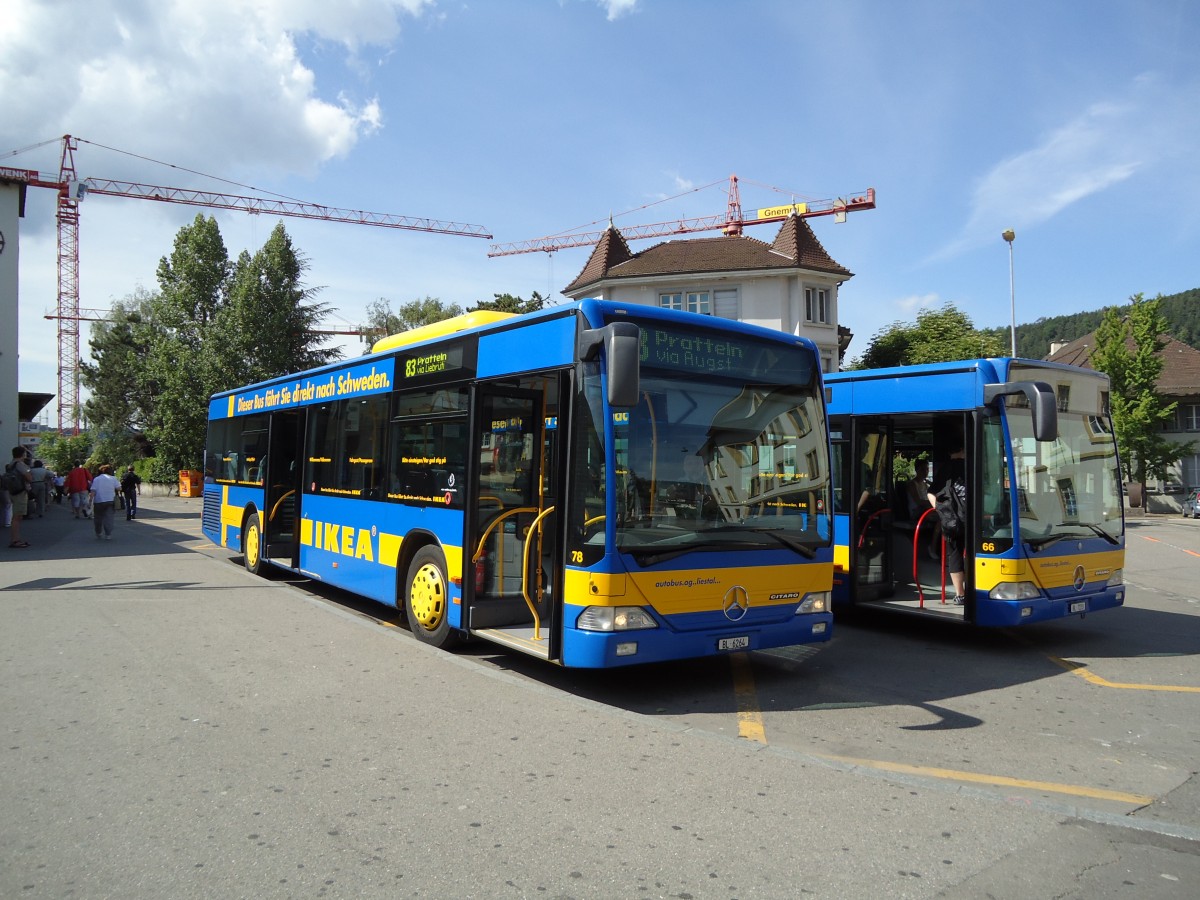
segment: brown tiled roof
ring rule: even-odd
[[[632,278],[660,275],[725,272],[765,269],[802,269],[823,272],[849,278],[853,274],[830,257],[805,221],[794,215],[786,219],[772,244],[740,235],[664,242],[632,255],[627,244],[616,229],[610,227],[604,234],[581,272],[563,291],[569,293],[605,279]]]
[[[570,290],[575,284],[588,284],[601,279],[609,269],[631,259],[633,255],[626,241],[617,229],[610,225],[601,237],[580,274],[566,290]]]
[[[1158,391],[1167,396],[1184,396],[1200,394],[1200,351],[1165,334],[1159,337],[1165,345],[1160,355],[1165,363],[1157,382]],[[1062,363],[1091,368],[1091,354],[1095,346],[1095,331],[1071,342],[1045,358],[1051,362]],[[1132,351],[1134,344],[1131,336],[1126,340]]]

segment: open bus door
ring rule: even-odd
[[[856,602],[878,600],[892,595],[894,579],[893,515],[892,502],[895,494],[891,460],[893,443],[891,422],[885,419],[863,419],[855,422],[854,445],[855,474],[852,480],[850,546],[849,557],[853,581],[852,594]]]
[[[299,546],[296,524],[299,520],[302,491],[300,481],[302,469],[301,458],[304,411],[286,410],[271,413],[269,447],[264,476],[265,494],[265,508],[263,514],[265,531],[266,557],[284,565],[297,567]]]
[[[546,659],[561,657],[559,618],[561,614],[563,564],[558,505],[563,489],[560,456],[563,451],[558,435],[559,397],[563,395],[565,375],[551,373],[477,386],[475,428],[481,455],[465,523],[464,554],[470,553],[466,565],[467,628],[474,634]],[[485,450],[492,465],[482,465]]]
[[[845,598],[853,605],[948,617],[970,622],[974,616],[970,605],[958,607],[949,602],[954,593],[946,565],[945,548],[934,511],[908,507],[904,477],[895,475],[919,459],[926,459],[930,477],[928,493],[937,493],[947,478],[950,454],[966,435],[967,479],[971,485],[970,465],[975,456],[971,418],[965,414],[951,412],[869,416],[841,420],[841,457],[848,470],[842,481],[849,488],[838,509],[847,515],[845,571]],[[968,523],[963,546],[972,547],[973,524]],[[966,571],[969,595],[971,563]]]

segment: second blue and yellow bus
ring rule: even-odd
[[[417,638],[444,648],[464,638],[484,639],[564,666],[598,668],[720,654],[829,640],[833,537],[829,447],[819,357],[811,341],[712,317],[586,299],[518,317],[478,312],[383,339],[367,356],[214,395],[210,402],[203,499],[203,530],[217,544],[242,552],[247,569],[282,568],[400,609]]]
[[[836,531],[834,610],[886,610],[951,619],[979,626],[1013,626],[1085,614],[1122,605],[1125,538],[1122,486],[1109,408],[1107,376],[1088,369],[1020,359],[1000,358],[837,373],[825,376],[834,460]],[[964,448],[968,515],[964,534],[966,599],[960,607],[948,601],[945,545],[934,510],[909,504],[904,485],[919,459],[929,467],[930,489],[936,493],[947,479],[952,452]]]

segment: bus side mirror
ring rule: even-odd
[[[992,384],[984,386],[984,402],[989,405],[1000,396],[1020,394],[1025,395],[1031,408],[1034,437],[1039,443],[1057,439],[1057,406],[1054,390],[1045,382],[1013,382],[1006,384]]]
[[[638,403],[640,389],[639,374],[640,330],[635,324],[627,322],[613,322],[602,328],[585,330],[580,333],[578,341],[579,358],[583,361],[592,361],[603,344],[605,355],[609,405],[613,407],[633,407]]]

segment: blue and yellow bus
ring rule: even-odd
[[[476,637],[566,666],[597,668],[828,641],[833,563],[829,442],[818,354],[808,340],[708,316],[586,299],[518,317],[481,311],[383,339],[366,356],[215,395],[210,402],[203,499],[203,532],[217,544],[241,552],[247,570],[279,567],[400,609],[417,638],[443,648]]]
[[[1122,488],[1109,408],[1108,376],[1081,368],[1020,359],[1001,358],[838,373],[826,376],[835,479],[835,609],[882,609],[954,619],[979,626],[1011,626],[1089,613],[1122,605],[1125,537]],[[951,467],[950,456],[960,447],[964,449],[968,512],[964,539],[966,592],[963,606],[948,602],[944,539],[934,511],[909,502],[906,481],[922,461],[933,493],[941,488]]]

